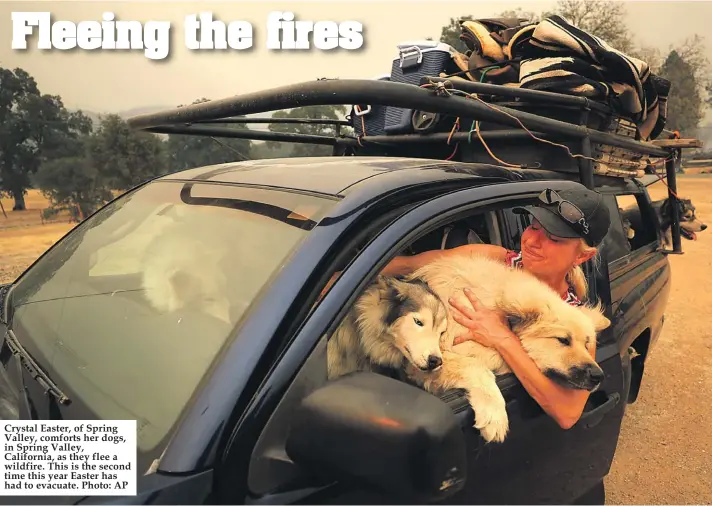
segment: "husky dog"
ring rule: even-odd
[[[703,231],[708,227],[696,215],[696,209],[690,199],[679,199],[680,211],[680,222],[681,236],[689,240],[697,240],[697,232]],[[670,200],[668,198],[663,200],[654,202],[653,207],[660,223],[663,234],[663,241],[666,246],[672,246],[672,227],[670,217]]]
[[[619,212],[621,216],[624,233],[627,239],[630,240],[635,237],[635,229],[633,229],[630,220],[624,215],[625,211],[621,208],[619,208]]]
[[[414,276],[406,281],[395,277],[379,276],[358,299],[327,343],[328,378],[332,379],[354,371],[376,370],[380,367],[400,369],[404,360],[420,371],[433,372],[442,366],[440,340],[446,330],[448,319],[446,306],[424,281]]]
[[[698,232],[704,231],[707,227],[696,215],[696,208],[690,199],[679,199],[680,228],[682,237],[691,240],[696,240]],[[666,247],[672,247],[672,226],[670,216],[670,201],[668,197],[664,199],[652,202],[653,209],[657,217],[663,239],[663,245]],[[621,215],[625,221],[626,218],[633,228],[641,230],[643,226],[641,214],[639,209],[636,205],[625,208]]]
[[[484,306],[495,310],[508,319],[511,328],[520,339],[524,348],[543,373],[554,381],[571,388],[595,391],[604,379],[604,373],[587,350],[596,339],[597,333],[611,325],[599,306],[576,307],[568,304],[555,291],[532,275],[489,258],[476,256],[445,257],[422,267],[412,274],[412,279],[423,279],[442,301],[453,297],[464,297],[462,290],[469,287]],[[504,360],[494,349],[469,341],[453,346],[454,338],[468,331],[452,318],[452,312],[448,311],[447,327],[444,323],[437,329],[446,328],[446,332],[441,341],[443,361],[440,369],[426,373],[411,366],[406,367],[406,374],[425,389],[434,393],[455,388],[464,389],[475,413],[475,426],[486,441],[503,442],[509,427],[504,397],[496,383],[496,375],[511,372]],[[377,304],[374,300],[364,304]]]

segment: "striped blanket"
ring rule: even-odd
[[[647,63],[619,51],[600,39],[574,26],[561,16],[553,15],[537,23],[521,24],[521,20],[504,19],[463,21],[461,39],[468,47],[467,58],[455,59],[461,69],[469,71],[466,75],[471,79],[518,86],[523,88],[583,96],[608,104],[618,113],[631,119],[637,126],[641,140],[654,139],[661,133],[665,125],[670,82],[651,73]]]

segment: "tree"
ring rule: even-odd
[[[702,117],[702,110],[703,102],[697,85],[694,68],[679,55],[677,51],[672,50],[660,69],[660,75],[671,82],[671,88],[668,98],[666,128],[679,131],[687,135],[693,135]]]
[[[272,118],[328,119],[333,120],[342,119],[347,111],[345,106],[320,105],[295,108],[287,111],[278,111],[273,114]],[[336,136],[336,129],[334,125],[312,124],[295,124],[270,123],[268,129],[274,132],[295,133],[328,136]],[[294,143],[291,149],[290,156],[295,157],[318,156],[325,156],[331,153],[331,146],[310,144]],[[268,141],[267,144],[272,150],[279,147],[280,142]]]
[[[0,68],[0,191],[11,195],[15,202],[13,210],[25,210],[24,195],[31,184],[30,177],[36,172],[43,161],[61,154],[67,139],[91,129],[91,121],[81,113],[70,114],[64,106],[60,97],[41,94],[34,78],[20,67],[13,70]]]
[[[531,11],[524,11],[520,6],[515,9],[511,9],[503,11],[497,17],[508,18],[515,18],[524,19],[528,22],[538,22],[541,20],[541,16]]]
[[[165,144],[158,136],[152,133],[132,130],[125,121],[117,115],[112,114],[103,117],[101,123],[89,142],[88,152],[92,162],[108,186],[116,190],[127,190],[153,177],[165,174],[167,170],[167,159],[165,155]]]
[[[459,18],[450,18],[449,23],[441,28],[441,32],[440,41],[450,45],[458,51],[464,53],[468,50],[467,46],[459,38],[461,31],[460,21],[473,20],[474,16],[470,15],[466,15]]]
[[[552,12],[543,12],[538,15],[531,11],[525,11],[520,7],[503,11],[495,17],[523,18],[531,22],[538,22],[554,13],[563,16],[573,25],[587,32],[600,38],[619,51],[626,52],[632,50],[634,46],[625,21],[626,11],[622,3],[605,0],[559,0]],[[460,20],[470,20],[485,16],[474,16],[469,14],[458,18],[450,18],[449,23],[442,27],[440,40],[451,45],[460,52],[465,52],[468,48],[458,39],[461,32]]]
[[[663,61],[663,56],[658,48],[646,46],[643,46],[634,48],[627,53],[632,57],[636,58],[648,64],[651,73],[655,74],[659,74]]]
[[[695,34],[685,39],[679,46],[671,47],[671,51],[676,51],[680,58],[686,62],[691,68],[694,74],[698,92],[707,106],[712,106],[712,96],[709,91],[712,91],[712,81],[710,78],[710,63],[705,53],[706,45],[704,37]]]
[[[612,2],[608,0],[559,0],[553,12],[564,17],[573,25],[603,40],[608,44],[619,51],[627,53],[635,47],[625,20],[627,14],[624,4],[620,2]]]
[[[49,200],[51,209],[56,210],[64,209],[71,210],[79,208],[80,218],[84,218],[113,198],[109,187],[89,155],[89,137],[85,137],[78,140],[74,148],[74,152],[63,157],[50,160],[43,163],[34,178],[35,183],[45,197]]]
[[[251,158],[252,142],[246,139],[234,139],[226,138],[214,139],[210,137],[187,135],[169,134],[166,146],[170,173],[196,167],[242,160]],[[243,124],[233,124],[228,126],[237,130],[246,130],[247,126]],[[208,98],[201,98],[191,102],[195,104],[209,102]]]

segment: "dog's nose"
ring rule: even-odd
[[[604,379],[605,376],[602,370],[598,367],[593,366],[589,366],[586,370],[586,375],[588,378],[589,383],[595,386],[600,384]]]
[[[702,224],[701,226],[701,230],[704,231],[707,227],[707,225],[706,224]]]
[[[428,362],[427,362],[429,370],[433,370],[437,368],[442,365],[442,358],[438,356],[434,355],[430,355],[428,358]]]

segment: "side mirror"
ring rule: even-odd
[[[373,373],[360,372],[350,374],[329,382],[303,399],[293,415],[286,447],[287,454],[298,466],[323,478],[353,483],[411,503],[421,503],[442,500],[461,490],[466,480],[466,444],[464,434],[451,408],[435,396],[421,389],[391,378]]]

